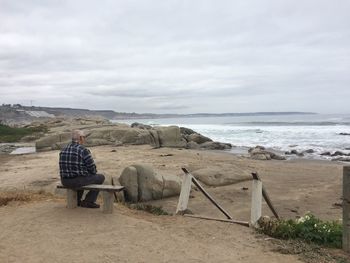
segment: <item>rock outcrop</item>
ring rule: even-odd
[[[156,148],[163,147],[170,147],[194,149],[200,149],[217,150],[230,149],[232,146],[226,143],[214,142],[209,138],[198,133],[190,129],[176,126],[162,127],[153,127],[137,123],[133,123],[132,127],[125,125],[108,125],[84,127],[84,129],[86,136],[86,146],[113,145],[131,144],[135,145],[148,144]],[[60,149],[70,142],[71,138],[71,132],[58,132],[60,133],[50,134],[36,141],[36,147],[38,151],[51,150],[55,150]]]

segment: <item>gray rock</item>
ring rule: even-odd
[[[326,152],[324,152],[319,155],[325,156],[329,156],[332,154],[328,151]]]
[[[181,179],[174,175],[161,175],[155,172],[151,166],[146,164],[135,164],[124,169],[119,179],[121,185],[125,186],[126,190],[126,201],[133,202],[156,200],[180,194],[181,188]]]
[[[137,170],[135,167],[131,166],[130,167],[126,167],[122,172],[121,176],[119,177],[119,181],[121,185],[125,186],[126,191],[125,192],[125,197],[126,201],[134,202],[138,202],[139,201],[138,184],[138,175]]]
[[[334,156],[341,156],[346,155],[346,154],[340,151],[335,151],[332,155],[331,153],[332,158]]]
[[[192,149],[199,149],[200,147],[201,146],[197,143],[193,141],[191,141],[187,143],[187,147],[185,148]]]
[[[308,154],[313,153],[316,152],[312,149],[308,149],[302,152],[305,153],[310,153]]]
[[[196,170],[191,172],[193,176],[208,186],[221,186],[233,184],[238,183],[244,181],[251,180],[251,176],[248,171],[243,170],[238,167],[236,167],[233,169],[227,170],[229,169],[224,169],[221,167],[210,167],[208,168],[204,168]]]
[[[180,130],[181,134],[186,135],[190,135],[196,133],[194,130],[184,127],[180,127]]]
[[[251,159],[260,160],[270,160],[272,159],[270,154],[266,153],[256,153],[251,155]]]
[[[232,145],[228,143],[213,142],[211,141],[209,142],[207,142],[200,144],[200,148],[202,149],[211,150],[224,150],[231,149],[232,147]]]
[[[250,148],[249,151],[250,155],[252,159],[261,160],[269,160],[273,159],[278,160],[283,160],[287,159],[285,157],[274,153],[269,151],[265,150],[265,148],[260,146],[256,146],[258,147]]]
[[[350,162],[350,157],[336,157],[338,158],[333,158],[332,161],[337,161]]]
[[[180,128],[176,126],[170,126],[168,127],[157,127],[156,130],[158,134],[159,140],[159,145],[162,147],[173,147],[184,148],[187,146],[187,142],[183,137],[180,131]]]
[[[131,128],[146,129],[147,129],[147,130],[152,128],[152,126],[136,122],[131,124]]]
[[[58,145],[67,144],[71,141],[71,134],[70,132],[66,132],[64,133],[60,133],[52,135],[47,136],[40,139],[35,142],[37,151],[41,151],[45,149],[58,149]]]
[[[181,178],[175,175],[166,174],[168,175],[163,174],[162,177],[163,177],[164,185],[163,191],[162,198],[176,196],[180,194],[182,181]]]
[[[212,142],[212,140],[211,139],[207,137],[197,133],[194,133],[192,134],[188,136],[187,135],[187,139],[190,143],[192,141],[198,143],[196,144],[201,144],[207,142]]]
[[[137,164],[132,166],[135,167],[137,171],[138,183],[139,201],[145,201],[161,199],[163,196],[163,180],[162,176],[156,173],[151,166],[144,164]]]

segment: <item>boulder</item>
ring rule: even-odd
[[[350,135],[350,133],[346,133],[342,132],[343,133],[339,133],[339,135],[343,135],[347,136]]]
[[[339,161],[346,162],[350,162],[350,157],[336,157],[338,158],[333,158],[332,161]]]
[[[332,154],[328,151],[322,153],[319,155],[325,156],[329,156]]]
[[[201,144],[207,142],[212,142],[212,140],[211,139],[207,137],[197,133],[193,133],[193,134],[187,136],[186,138],[188,142],[192,142],[191,141],[198,143],[196,144]]]
[[[124,169],[119,179],[121,185],[125,186],[126,190],[126,201],[135,202],[143,201],[156,200],[180,194],[181,188],[181,179],[174,175],[161,175],[154,171],[150,165],[144,164],[135,164]]]
[[[184,127],[180,127],[180,130],[181,134],[186,135],[184,136],[189,135],[196,133],[194,130]]]
[[[266,153],[262,153],[262,152],[260,153],[256,153],[251,155],[251,159],[260,160],[270,160],[272,159],[270,154]]]
[[[221,167],[207,167],[209,168],[204,168],[192,171],[191,173],[194,177],[202,182],[208,186],[221,186],[233,184],[253,179],[252,178],[248,171],[243,170],[238,167],[236,167],[233,169],[224,169]]]
[[[286,158],[273,152],[265,150],[265,148],[260,146],[256,146],[258,147],[251,148],[247,151],[250,153],[250,157],[253,159],[260,160],[269,160],[273,159],[278,160],[286,160]]]
[[[305,153],[310,153],[308,154],[313,153],[316,152],[312,149],[308,149],[302,152]]]
[[[182,182],[181,178],[175,175],[169,174],[164,174],[162,175],[164,182],[163,194],[162,196],[163,198],[168,197],[179,195],[181,191],[181,186]]]
[[[136,122],[131,124],[131,128],[146,129],[148,130],[152,128],[152,127],[153,126],[144,124]]]
[[[40,139],[35,142],[37,151],[40,151],[48,149],[57,149],[57,145],[68,144],[71,140],[71,134],[70,132],[67,132],[63,133],[59,133],[52,135],[47,136]]]
[[[158,134],[156,130],[149,130],[151,138],[151,146],[156,147],[154,148],[159,148],[161,147],[159,138]]]
[[[183,137],[178,126],[170,126],[168,127],[156,127],[155,129],[157,132],[159,140],[159,145],[162,147],[173,147],[184,148],[188,145],[186,141]]]
[[[125,186],[125,199],[128,201],[134,202],[138,202],[139,201],[138,188],[138,176],[136,168],[132,166],[128,167],[126,167],[122,172],[120,178],[119,176],[119,181],[121,185]]]
[[[162,176],[155,172],[151,166],[144,164],[138,164],[132,166],[136,168],[138,177],[138,183],[139,201],[145,201],[161,199],[164,196],[162,195],[163,189],[163,180]]]
[[[336,151],[332,154],[331,155],[332,157],[337,156],[341,156],[346,155],[346,154],[340,151]]]
[[[201,146],[197,143],[193,141],[191,141],[187,143],[187,147],[185,148],[192,149],[199,149],[200,147]]]
[[[211,150],[227,150],[232,148],[232,145],[228,143],[224,143],[208,141],[209,142],[207,142],[200,144],[200,148],[202,149]]]

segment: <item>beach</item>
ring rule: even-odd
[[[274,246],[252,230],[238,225],[174,216],[155,216],[142,211],[131,210],[119,203],[115,205],[115,212],[111,215],[105,215],[99,211],[80,208],[69,210],[65,208],[64,191],[58,192],[55,187],[59,183],[58,162],[58,150],[22,155],[0,155],[1,165],[0,188],[2,192],[14,190],[21,191],[38,191],[54,194],[46,198],[29,202],[14,202],[0,208],[2,223],[0,227],[0,262],[44,262],[51,255],[52,262],[62,262],[68,260],[74,262],[181,262],[299,262],[298,255],[283,255],[274,251]],[[137,163],[150,164],[158,173],[175,175],[181,178],[182,174],[181,167],[185,167],[190,171],[208,167],[221,170],[225,173],[232,173],[238,169],[246,173],[257,172],[260,176],[280,217],[296,219],[309,211],[324,220],[337,220],[341,219],[342,168],[345,163],[314,160],[259,161],[225,152],[171,148],[155,148],[148,145],[134,145],[112,146],[90,147],[99,172],[105,174],[108,184],[112,177],[117,178],[125,167]],[[250,221],[251,181],[245,181],[218,187],[205,186],[208,192],[237,220]],[[219,218],[225,218],[200,192],[192,190],[188,208],[195,214]],[[178,196],[147,202],[156,206],[162,206],[165,211],[175,214]],[[263,201],[263,215],[273,216]]]

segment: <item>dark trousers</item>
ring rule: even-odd
[[[78,188],[86,185],[93,184],[103,184],[103,183],[105,179],[104,175],[100,174],[95,174],[97,175],[92,175],[85,177],[65,178],[61,178],[62,185],[63,185],[70,188]],[[85,201],[90,202],[96,202],[99,191],[90,190],[86,195],[85,197]],[[83,194],[84,190],[78,190],[77,192],[77,196],[78,204],[80,204]]]

